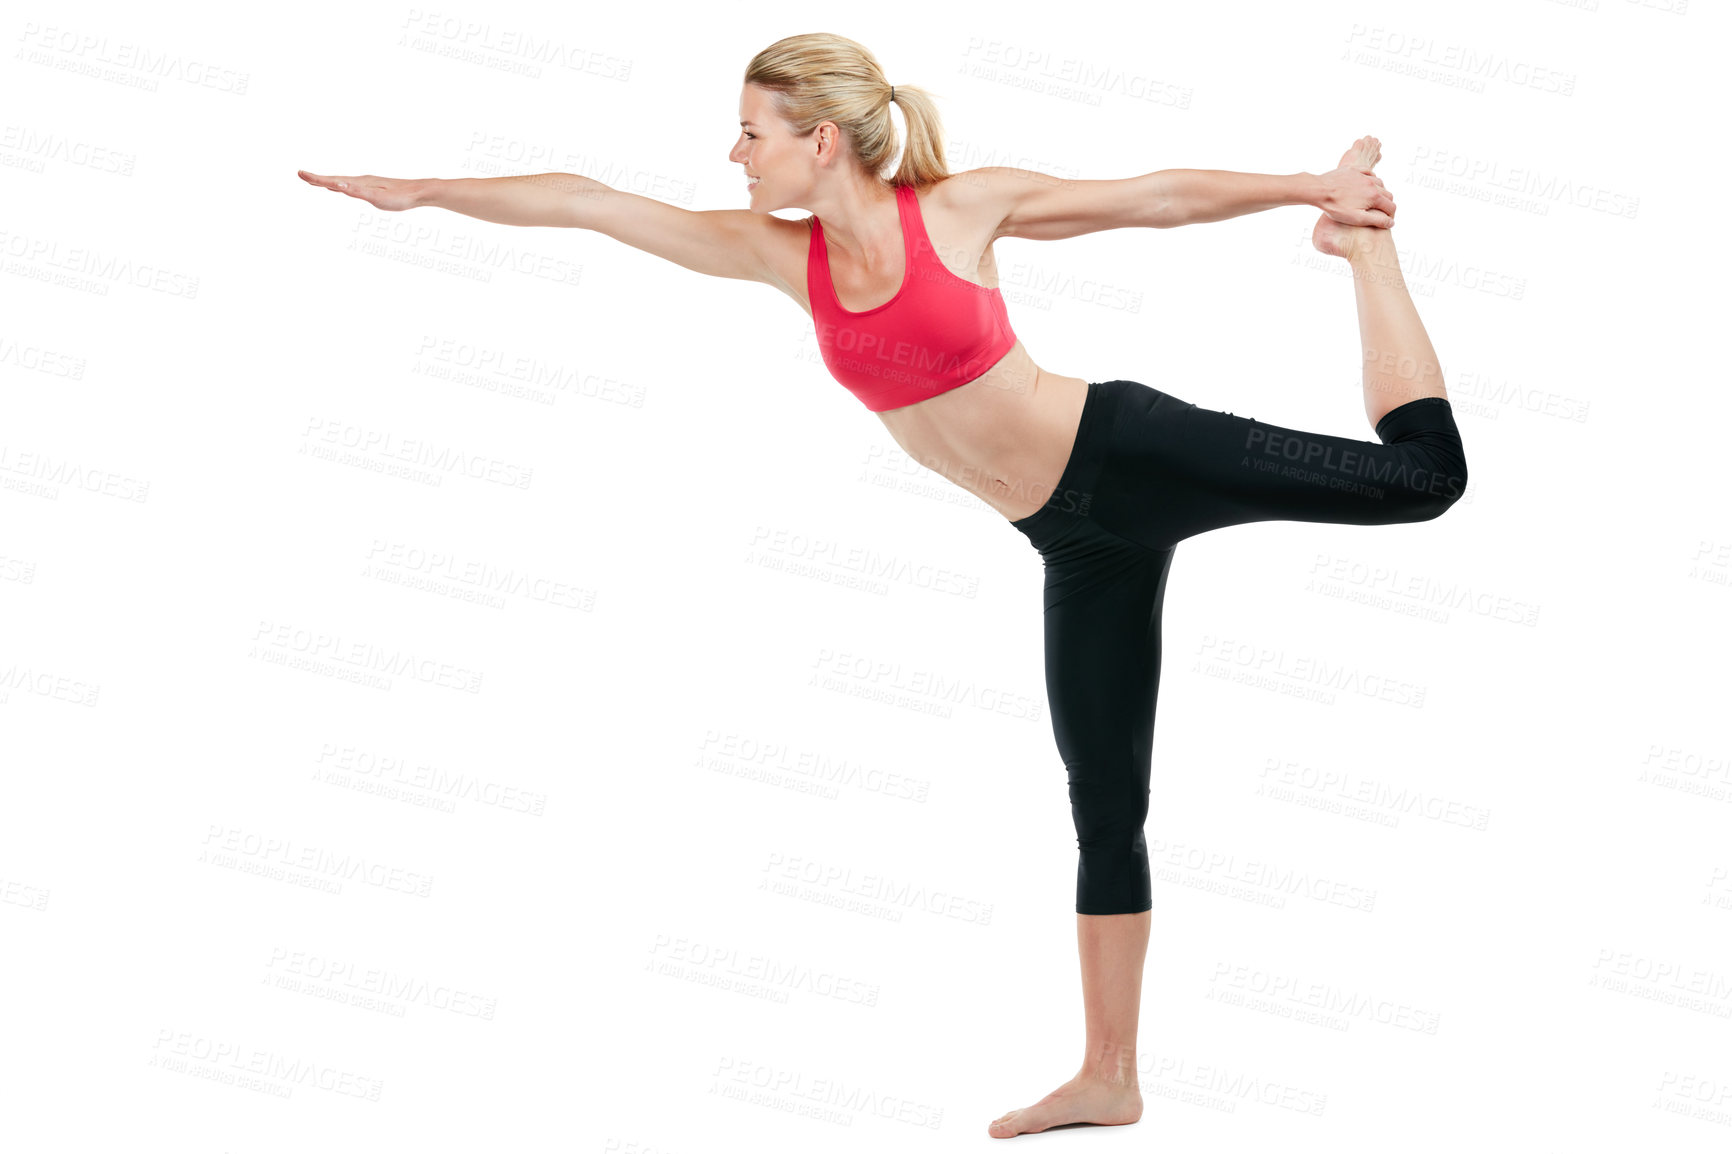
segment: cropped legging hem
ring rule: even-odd
[[[1057,487],[1043,509],[1010,524],[1026,535],[1043,560],[1045,679],[1053,732],[1066,772],[1078,849],[1077,914],[1139,913],[1152,908],[1151,876],[1143,828],[1148,813],[1153,730],[1161,657],[1160,621],[1166,583],[1177,542],[1224,526],[1272,520],[1382,525],[1435,519],[1461,496],[1467,480],[1466,460],[1449,402],[1440,396],[1414,399],[1390,411],[1374,427],[1378,442],[1299,431],[1196,406],[1136,381],[1090,382],[1073,447]]]

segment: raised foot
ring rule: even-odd
[[[1327,214],[1323,214],[1313,229],[1313,245],[1320,252],[1350,260],[1366,251],[1369,245],[1376,242],[1374,235],[1386,231],[1377,227],[1347,225],[1331,219]],[[1359,167],[1370,170],[1381,160],[1380,141],[1375,136],[1367,135],[1356,140],[1341,156],[1339,167]]]
[[[1344,224],[1331,218],[1326,213],[1321,215],[1314,227],[1312,241],[1314,248],[1327,255],[1337,256],[1351,261],[1356,255],[1361,255],[1377,240],[1372,234],[1382,233],[1386,230],[1370,226],[1356,226]]]
[[[1357,139],[1343,154],[1339,162],[1340,166],[1374,168],[1381,158],[1380,141],[1376,137],[1368,135]]]
[[[1135,1079],[1116,1082],[1078,1077],[1066,1083],[1031,1106],[1011,1111],[989,1124],[989,1136],[1000,1138],[1041,1131],[1057,1126],[1076,1123],[1104,1125],[1123,1125],[1138,1122],[1144,1106]]]

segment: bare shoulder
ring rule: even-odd
[[[763,255],[765,271],[763,280],[788,296],[809,313],[810,309],[807,291],[807,261],[813,233],[813,214],[791,220],[764,213],[750,213],[755,219],[754,228],[759,238],[759,248]]]
[[[1059,240],[1112,229],[1136,227],[1169,227],[1171,193],[1166,171],[1116,179],[1070,179],[1023,168],[988,167],[959,174],[954,181],[958,196],[973,197],[975,212],[991,219],[992,236],[1036,240]]]
[[[1062,178],[1032,170],[1002,166],[991,166],[956,173],[932,186],[931,195],[940,199],[940,204],[964,217],[994,238],[1015,234],[1007,225],[1019,205],[1035,193],[1064,186],[1067,182]]]

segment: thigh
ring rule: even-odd
[[[1073,527],[1043,555],[1046,569],[1044,623],[1046,689],[1055,740],[1067,770],[1073,805],[1112,813],[1146,802],[1161,653],[1160,640],[1161,609],[1173,551],[1152,551],[1106,532],[1090,518],[1075,518]]]
[[[1110,530],[1151,547],[1168,547],[1190,536],[1231,525],[1276,520],[1375,525],[1421,520],[1439,514],[1459,493],[1466,474],[1447,401],[1411,405],[1397,421],[1379,427],[1388,440],[1366,440],[1294,429],[1198,406],[1147,386],[1134,384],[1121,402],[1101,472],[1094,515]]]

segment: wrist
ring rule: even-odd
[[[411,207],[436,206],[438,202],[437,198],[441,189],[447,182],[440,178],[422,178],[413,182],[411,191],[412,197]]]
[[[1320,207],[1323,193],[1321,175],[1302,172],[1292,177],[1294,192],[1293,204]]]

